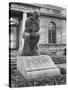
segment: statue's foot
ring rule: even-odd
[[[33,52],[32,51],[32,56],[37,56],[41,54],[37,51]]]
[[[41,54],[37,51],[35,50],[34,50],[27,52],[29,51],[24,51],[23,49],[21,56],[37,56]]]
[[[23,51],[21,55],[22,56],[30,56],[32,54],[29,52]]]

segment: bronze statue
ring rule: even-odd
[[[40,28],[39,24],[40,22],[39,18],[40,16],[38,12],[34,11],[31,17],[28,17],[25,23],[25,28],[23,36],[24,40],[24,47],[23,48],[22,55],[27,56],[38,55],[38,51],[37,53],[38,49],[38,46],[37,46],[40,36],[39,32]]]

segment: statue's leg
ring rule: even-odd
[[[29,52],[29,47],[28,43],[29,41],[29,37],[25,37],[24,40],[24,44],[22,54],[23,56],[27,56]]]
[[[40,38],[39,34],[37,37],[36,35],[34,41],[35,45],[34,43],[35,46],[34,46],[37,51],[38,47],[37,45]]]
[[[29,41],[29,45],[31,53],[31,55],[38,55],[38,51],[37,53],[38,47],[37,46],[39,39],[40,36],[34,36],[32,37],[31,37]]]

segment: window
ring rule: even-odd
[[[51,43],[56,43],[56,24],[54,22],[50,22],[49,24],[48,31],[48,42]]]
[[[20,36],[19,35],[21,22],[23,17],[23,13],[19,11],[11,10],[9,10],[9,49],[17,50],[19,47],[19,38]]]
[[[17,49],[19,45],[19,43],[18,45],[19,39],[18,35],[19,37],[18,32],[18,25],[19,23],[17,19],[15,18],[10,18],[10,22],[9,25],[10,23],[9,30],[9,48],[12,49]]]
[[[16,34],[17,30],[16,32],[16,28],[17,27],[13,26],[9,29],[11,29],[11,32],[9,34],[10,46],[10,48],[13,48],[11,49],[16,48],[16,41],[17,35]]]

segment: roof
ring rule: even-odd
[[[18,2],[10,2],[9,5],[12,4],[23,5],[33,6],[36,7],[40,8],[40,6],[28,3],[24,3]]]
[[[58,6],[47,4],[43,4],[31,3],[27,3],[15,2],[11,2],[8,4],[14,4],[23,5],[27,5],[36,7],[41,8],[48,8],[56,10],[64,10],[66,9]]]
[[[64,19],[66,20],[66,16],[62,16],[53,14],[45,13],[39,13],[44,16],[49,16],[50,18],[50,16],[55,18]]]
[[[10,2],[9,5],[12,4],[22,5],[26,5],[39,8],[39,9],[42,8],[47,8],[60,11],[63,10],[65,12],[66,11],[65,8],[60,7],[48,4],[43,4],[31,3],[33,4],[28,3],[24,3],[14,2]],[[54,17],[66,19],[66,14],[64,15],[60,14],[62,15],[57,14],[59,15],[52,13],[45,13],[47,12],[43,13],[45,12],[41,12],[40,11],[41,15],[45,15],[49,16],[47,15]]]
[[[58,6],[57,6],[49,4],[41,4],[33,3],[35,4],[31,4],[37,6],[44,8],[48,8],[56,10],[64,10],[66,9]]]

